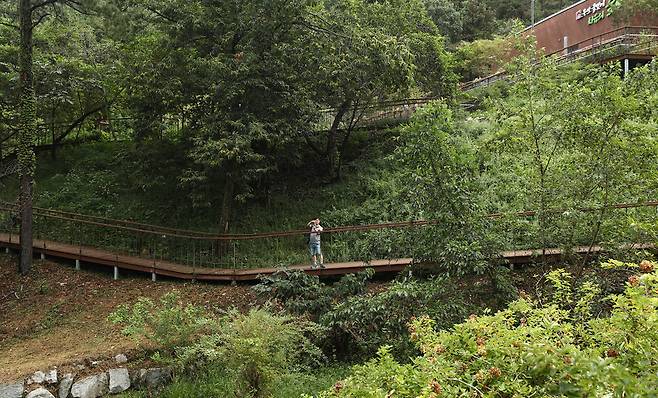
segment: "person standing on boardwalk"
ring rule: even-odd
[[[323,261],[323,256],[321,250],[321,240],[320,235],[324,228],[320,224],[319,217],[307,223],[310,229],[309,238],[309,248],[311,256],[311,265],[313,269],[317,268],[318,264],[317,260],[319,260],[319,268],[325,268]]]

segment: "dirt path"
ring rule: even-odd
[[[16,380],[37,370],[46,370],[49,366],[70,364],[86,360],[109,357],[135,349],[135,342],[121,335],[116,327],[107,321],[107,315],[122,303],[134,303],[140,296],[157,298],[173,290],[179,290],[184,301],[209,307],[213,306],[246,308],[257,303],[249,286],[231,286],[224,284],[186,283],[174,281],[160,281],[153,283],[150,279],[138,277],[113,281],[110,274],[87,271],[77,272],[71,267],[46,261],[36,261],[35,266],[29,275],[22,277],[17,274],[13,257],[0,255],[0,383]]]

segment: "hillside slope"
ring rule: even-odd
[[[45,261],[36,261],[34,269],[25,277],[18,276],[12,257],[2,254],[0,258],[0,383],[13,381],[31,372],[59,364],[61,372],[71,368],[73,364],[112,357],[119,353],[136,352],[136,343],[122,335],[106,318],[120,304],[131,304],[141,297],[158,298],[173,290],[179,290],[183,300],[210,308],[245,308],[255,304],[255,298],[249,286],[237,286],[183,283],[172,281],[160,281],[153,283],[149,279],[130,276],[118,281],[112,281],[108,275],[88,270],[77,272],[72,267]]]

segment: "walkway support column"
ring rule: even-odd
[[[75,261],[75,270],[78,271],[81,269],[80,262],[79,258],[78,260],[77,258]]]
[[[625,58],[624,61],[624,76],[625,78],[628,74],[630,70],[630,60],[627,58]]]

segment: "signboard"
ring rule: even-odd
[[[590,17],[587,20],[589,25],[593,25],[608,17],[614,13],[621,5],[621,0],[602,0],[595,3],[588,7],[581,9],[576,12],[576,19],[580,20],[588,16]]]

